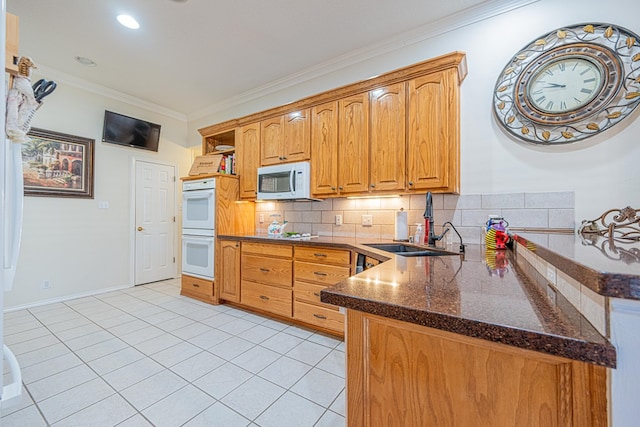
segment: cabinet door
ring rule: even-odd
[[[311,192],[315,195],[326,195],[337,194],[338,170],[338,155],[337,151],[338,139],[338,111],[337,102],[333,102],[314,107],[311,112],[311,144],[313,155],[311,158]]]
[[[455,93],[455,82],[449,77],[447,72],[440,72],[411,80],[408,85],[409,110],[408,115],[408,149],[407,157],[408,163],[407,189],[412,190],[439,189],[457,191],[457,152],[455,151],[457,136],[456,128],[453,122],[457,116],[457,97]]]
[[[257,169],[260,165],[260,123],[253,123],[240,128],[238,132],[238,141],[236,141],[237,167],[240,183],[240,198],[245,199],[255,199],[257,194]]]
[[[274,118],[261,121],[260,157],[262,166],[281,163],[282,162],[283,142],[283,116]]]
[[[368,92],[338,100],[339,119],[338,157],[339,161],[338,172],[338,183],[340,193],[360,193],[368,191],[369,177],[369,104]]]
[[[240,302],[240,243],[236,241],[221,240],[219,244],[220,251],[219,252],[220,261],[218,269],[218,278],[216,281],[220,294],[220,298],[230,301],[236,302]]]
[[[371,111],[371,165],[370,186],[372,191],[405,190],[405,148],[406,144],[405,137],[405,83],[399,83],[370,91],[371,103],[370,107]]]
[[[5,71],[17,74],[18,70],[17,65],[19,46],[19,20],[18,16],[6,12],[6,37],[5,44],[6,48],[5,67]]]
[[[283,141],[282,162],[293,162],[309,160],[310,156],[310,112],[308,108],[307,109],[291,113],[284,116],[283,126]]]

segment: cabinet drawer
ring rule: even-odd
[[[328,265],[324,264],[296,261],[294,262],[295,270],[295,281],[303,280],[326,285],[333,285],[349,277],[350,275],[350,267]]]
[[[296,246],[295,251],[295,259],[298,260],[343,265],[349,266],[351,261],[351,251],[347,250],[331,249],[327,248]]]
[[[294,297],[296,301],[302,301],[314,304],[318,304],[324,307],[329,309],[338,310],[338,306],[328,304],[321,302],[320,297],[320,292],[327,287],[322,285],[296,281],[294,285]]]
[[[241,286],[241,303],[266,311],[288,317],[292,316],[292,290],[257,283],[249,282],[243,280]]]
[[[254,254],[271,256],[275,257],[279,257],[292,258],[293,251],[293,247],[290,245],[268,244],[262,243],[258,243],[242,242],[241,249],[242,254],[249,253]]]
[[[344,332],[344,315],[339,312],[339,311],[298,301],[294,301],[294,318],[317,326],[341,332]]]
[[[186,293],[195,294],[205,297],[212,298],[213,296],[213,281],[194,277],[185,275],[182,275],[181,284],[181,290]]]
[[[241,276],[242,280],[248,280],[276,286],[291,288],[292,284],[292,261],[284,259],[261,257],[263,256],[247,255],[243,254],[241,258]]]

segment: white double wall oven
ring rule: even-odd
[[[185,181],[183,185],[182,224],[182,273],[188,275],[213,281],[214,275],[215,220],[215,178],[189,181]]]

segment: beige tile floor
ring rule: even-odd
[[[5,314],[5,341],[20,361],[24,384],[22,404],[2,410],[1,427],[76,426],[222,426],[261,426],[266,427],[345,426],[345,387],[344,343],[337,339],[224,305],[212,306],[179,295],[179,280],[175,279]],[[5,382],[8,376],[5,365]]]

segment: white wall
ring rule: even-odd
[[[637,0],[618,0],[606,3],[594,0],[542,0],[479,23],[470,25],[415,44],[411,44],[277,93],[240,105],[234,106],[189,123],[189,145],[198,143],[197,128],[248,114],[298,99],[453,51],[464,51],[467,55],[469,73],[461,88],[461,194],[521,192],[575,191],[576,222],[597,217],[610,208],[640,205],[639,177],[640,146],[637,136],[640,132],[639,109],[631,117],[599,136],[574,144],[552,147],[538,147],[517,142],[502,131],[492,116],[492,92],[498,75],[514,53],[539,36],[560,27],[587,22],[605,22],[625,27],[638,34]]]
[[[186,148],[186,123],[160,114],[145,110],[59,82],[56,91],[46,99],[34,118],[33,127],[94,139],[95,168],[94,187],[94,199],[53,198],[49,197],[25,197],[23,238],[13,291],[6,293],[5,308],[10,308],[131,285],[132,267],[131,241],[133,226],[130,220],[131,208],[131,170],[134,159],[176,165],[178,177],[187,175],[191,162],[191,150]],[[105,108],[162,125],[158,153],[118,146],[101,142],[103,120]],[[98,209],[98,201],[109,202],[109,209]],[[41,289],[44,279],[51,283],[51,289]],[[176,199],[176,213],[179,213],[180,202]],[[176,256],[181,251],[176,247]]]

